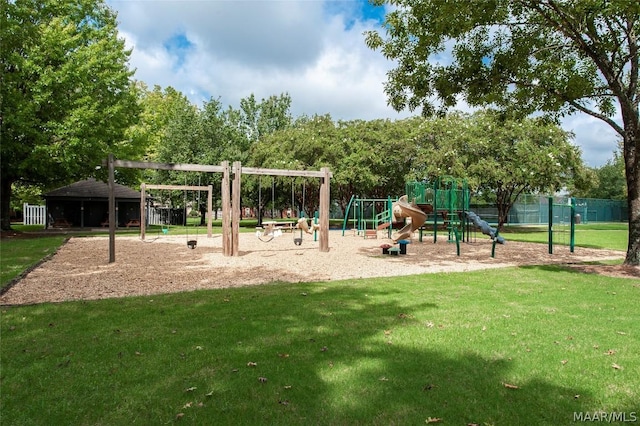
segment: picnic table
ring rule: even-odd
[[[138,219],[130,219],[126,224],[126,226],[127,228],[132,227],[140,227],[140,220]]]
[[[273,229],[277,229],[288,232],[292,232],[296,227],[297,222],[291,221],[263,221],[262,224],[265,229],[270,227]]]
[[[71,227],[72,225],[71,223],[64,218],[56,218],[53,223],[53,227]]]

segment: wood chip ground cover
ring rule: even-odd
[[[474,243],[461,243],[461,256],[456,256],[456,246],[445,239],[435,244],[427,237],[423,243],[415,239],[408,247],[406,255],[395,256],[383,255],[380,245],[391,241],[385,238],[371,239],[331,232],[329,239],[330,252],[321,253],[312,236],[305,236],[301,246],[295,245],[291,234],[285,234],[267,243],[260,241],[254,234],[240,234],[240,257],[225,257],[222,253],[222,241],[219,235],[209,238],[199,236],[196,250],[187,248],[185,237],[165,236],[145,242],[136,237],[116,237],[116,263],[108,264],[108,237],[71,238],[56,254],[29,273],[0,298],[0,305],[14,305],[108,298],[254,285],[272,282],[307,282],[361,278],[396,276],[443,272],[459,272],[524,265],[563,264],[587,272],[640,279],[640,269],[618,266],[587,265],[583,262],[622,259],[625,253],[618,251],[577,248],[572,255],[566,247],[558,246],[553,255],[549,255],[545,244],[513,242],[496,246],[496,258],[491,258],[491,240],[478,238]]]

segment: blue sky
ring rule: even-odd
[[[402,118],[415,114],[408,111],[398,112],[389,107],[383,90],[386,74],[394,64],[365,46],[363,32],[372,29],[379,29],[385,14],[385,7],[374,7],[364,0],[108,0],[108,4],[118,12],[120,34],[132,49],[131,66],[136,69],[135,78],[146,82],[148,86],[171,86],[185,94],[194,103],[199,105],[211,98],[220,99],[223,105],[238,107],[241,99],[253,94],[259,99],[288,92],[292,99],[292,111],[294,115],[330,114],[334,119],[353,119]],[[583,158],[588,165],[599,166],[611,158],[618,138],[609,127],[585,115],[576,115],[563,120],[563,128],[576,133],[576,143],[583,149]],[[457,109],[470,110],[462,102]],[[438,60],[447,60],[446,51]]]

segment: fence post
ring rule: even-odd
[[[549,218],[548,219],[548,252],[549,254],[553,254],[553,204],[554,200],[552,196],[549,196],[548,201]]]
[[[576,211],[576,201],[574,197],[570,198],[570,209],[571,213],[570,224],[570,252],[574,254],[575,244],[575,227],[576,223],[575,219]]]

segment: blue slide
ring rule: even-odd
[[[467,216],[473,223],[473,224],[479,228],[483,234],[490,236],[491,240],[496,242],[500,244],[505,244],[505,239],[501,236],[497,235],[498,231],[490,226],[487,222],[481,219],[478,215],[470,211],[465,212]]]

